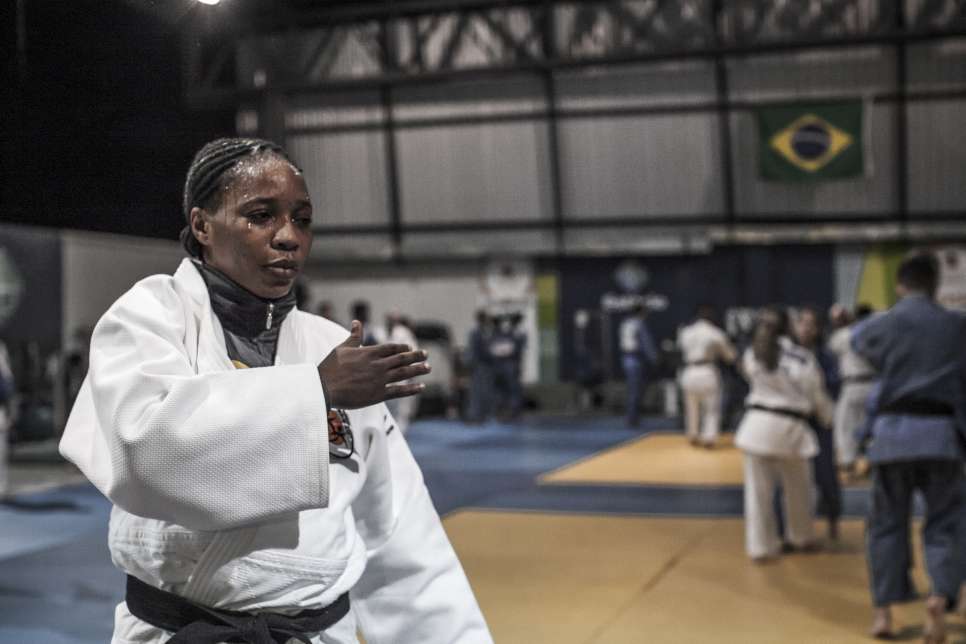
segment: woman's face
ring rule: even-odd
[[[817,342],[819,335],[819,330],[818,321],[814,313],[810,311],[804,311],[799,314],[796,322],[795,329],[797,337],[799,343],[805,346],[812,346]]]
[[[233,170],[233,177],[223,189],[220,206],[212,214],[197,208],[192,211],[192,228],[204,248],[205,261],[257,296],[268,299],[282,297],[290,291],[308,255],[312,241],[312,207],[304,179],[286,160],[272,154],[244,162]]]

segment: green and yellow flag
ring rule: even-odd
[[[862,134],[863,130],[863,114],[861,101],[823,104],[803,104],[758,108],[757,113],[759,136],[759,164],[761,177],[766,180],[783,181],[804,181],[849,178],[862,176],[864,170]]]

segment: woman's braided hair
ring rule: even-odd
[[[284,159],[296,167],[281,146],[270,141],[250,138],[222,138],[207,143],[196,153],[187,173],[183,194],[183,212],[187,223],[180,233],[181,243],[189,255],[200,259],[202,255],[202,247],[191,231],[190,215],[192,208],[198,207],[210,210],[219,208],[222,189],[232,179],[231,172],[243,160],[266,153],[276,155]]]

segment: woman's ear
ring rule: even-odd
[[[201,207],[193,207],[190,213],[190,228],[193,235],[202,247],[207,247],[211,245],[210,232],[210,228],[206,213]]]

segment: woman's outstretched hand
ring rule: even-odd
[[[406,344],[384,344],[362,347],[363,325],[355,319],[351,326],[350,336],[330,353],[318,366],[318,373],[330,399],[326,401],[329,407],[348,409],[361,408],[390,399],[409,396],[420,392],[426,386],[421,383],[394,384],[427,374],[431,370],[424,351],[414,351]]]

